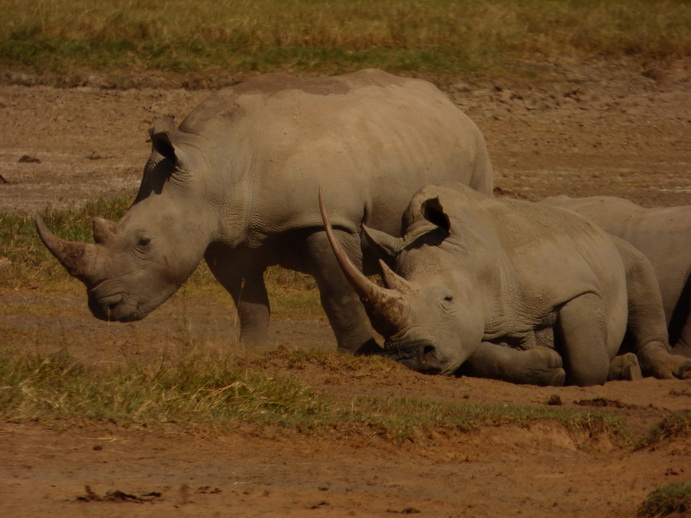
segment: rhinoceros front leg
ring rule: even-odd
[[[320,292],[321,303],[335,335],[339,352],[359,354],[372,354],[382,351],[374,339],[367,325],[367,316],[358,296],[347,281],[331,249],[325,232],[315,232],[305,239],[303,256],[306,261],[307,270],[315,279]],[[359,236],[335,229],[337,237],[357,268],[362,268],[362,254]]]
[[[583,386],[602,384],[607,381],[610,367],[610,359],[607,347],[607,327],[602,299],[598,295],[587,293],[574,298],[563,305],[559,312],[556,329],[559,335],[562,355],[566,365],[567,383]]]
[[[249,344],[260,344],[266,341],[270,318],[270,305],[264,281],[264,266],[259,266],[252,268],[245,268],[229,260],[207,257],[207,263],[214,276],[231,295],[234,301],[240,322],[240,340]]]
[[[543,386],[560,386],[564,384],[565,376],[561,356],[554,350],[550,348],[539,346],[524,350],[515,349],[506,345],[496,344],[489,342],[482,342],[478,348],[459,370],[460,374],[478,377],[495,379],[520,384],[531,384]]]

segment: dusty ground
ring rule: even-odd
[[[632,452],[601,436],[589,437],[570,434],[561,426],[547,421],[526,429],[506,426],[448,436],[425,437],[397,446],[376,436],[313,436],[245,428],[210,437],[168,425],[154,430],[103,423],[74,423],[64,431],[32,422],[0,423],[0,514],[7,516],[279,516],[519,516],[610,517],[633,516],[637,506],[652,489],[676,481],[691,482],[691,445],[688,440],[671,440],[653,448]],[[496,168],[498,188],[507,195],[536,199],[559,192],[572,195],[611,194],[627,197],[647,206],[691,204],[691,62],[665,64],[575,63],[533,65],[544,81],[463,79],[446,86],[451,96],[484,130]],[[169,114],[181,118],[209,92],[168,89],[105,90],[89,86],[64,90],[50,88],[0,85],[0,210],[32,210],[75,204],[94,197],[134,190],[148,154],[147,129],[153,117]],[[2,344],[47,354],[65,348],[83,362],[155,361],[165,349],[190,339],[218,348],[232,341],[235,325],[229,300],[200,302],[182,293],[140,323],[106,325],[89,316],[83,297],[44,294],[37,289],[21,293],[0,287],[0,340]],[[456,379],[422,376],[397,367],[386,373],[348,371],[345,367],[293,369],[280,359],[264,363],[271,372],[296,376],[317,390],[353,394],[398,395],[408,393],[432,400],[463,400],[476,403],[544,406],[556,394],[567,409],[604,399],[608,404],[600,410],[622,417],[639,436],[671,411],[691,410],[691,382],[645,380],[586,388],[536,388],[476,379]],[[335,348],[325,321],[281,321],[272,324],[272,346]],[[97,498],[118,490],[111,502]],[[259,354],[238,349],[240,356]]]

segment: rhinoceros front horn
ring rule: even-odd
[[[370,281],[351,261],[336,238],[324,203],[321,188],[319,194],[320,210],[329,242],[343,273],[360,298],[364,305],[374,329],[384,337],[389,337],[405,327],[408,304],[403,292],[393,289],[383,288]],[[382,261],[383,274],[388,278],[384,280],[389,284],[391,276],[396,276]],[[401,281],[406,282],[400,277]]]
[[[78,242],[72,242],[63,240],[54,235],[47,227],[39,214],[35,215],[35,223],[38,234],[44,244],[70,274],[86,283],[92,275],[94,267],[96,252],[95,245]]]

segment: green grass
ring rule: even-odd
[[[187,345],[172,351],[155,364],[143,366],[126,362],[118,366],[100,364],[86,365],[78,362],[65,351],[46,357],[19,353],[14,350],[0,349],[0,416],[9,421],[35,420],[50,425],[73,426],[85,420],[114,422],[122,425],[176,423],[182,427],[216,429],[242,422],[258,426],[275,426],[304,433],[352,434],[363,433],[394,442],[413,440],[430,431],[442,433],[462,433],[488,426],[514,425],[526,427],[537,421],[551,420],[562,424],[572,432],[604,433],[619,440],[626,435],[625,425],[617,419],[595,412],[577,412],[546,407],[491,406],[404,397],[350,396],[323,394],[289,376],[274,376],[262,365],[247,364],[228,354],[204,352],[201,348]],[[336,370],[342,360],[345,371],[371,372],[392,367],[382,358],[356,358],[317,352],[314,361],[327,362]],[[310,361],[303,350],[298,361]]]
[[[224,70],[234,73],[278,70],[331,73],[371,66],[400,72],[415,71],[457,75],[470,71],[502,73],[509,62],[526,59],[550,59],[562,56],[637,56],[648,59],[688,56],[691,51],[691,5],[685,0],[629,0],[621,3],[602,0],[469,0],[450,2],[446,0],[347,0],[339,2],[308,0],[199,1],[175,0],[155,3],[144,0],[36,0],[29,9],[23,0],[4,0],[0,31],[0,66],[10,69],[66,76],[83,70],[107,72],[117,79],[118,74],[145,71],[161,71],[174,74],[211,74]]]
[[[655,518],[667,516],[673,513],[678,513],[678,516],[685,516],[687,512],[691,512],[691,483],[682,483],[679,482],[666,485],[651,492],[643,503],[638,507],[637,516]]]

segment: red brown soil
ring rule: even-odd
[[[654,447],[633,451],[602,434],[579,435],[550,420],[527,427],[501,426],[454,434],[428,434],[398,444],[371,433],[304,434],[245,426],[215,434],[188,431],[176,425],[149,427],[87,422],[53,423],[22,421],[0,423],[0,515],[9,517],[62,516],[393,516],[407,514],[436,517],[479,516],[633,517],[638,505],[652,489],[671,483],[691,481],[691,444],[688,438],[670,439]],[[542,80],[463,78],[444,87],[485,133],[496,169],[498,190],[505,195],[535,199],[560,193],[576,196],[608,194],[626,197],[646,206],[691,205],[691,65],[688,61],[644,66],[627,63],[570,63],[534,65]],[[105,90],[90,86],[65,89],[0,85],[0,210],[34,211],[49,206],[68,206],[101,196],[133,191],[148,154],[147,130],[153,117],[174,114],[179,120],[209,92],[151,88]],[[34,290],[16,291],[0,286],[0,340],[2,345],[47,354],[64,349],[82,362],[156,361],[165,349],[189,340],[220,348],[231,342],[236,331],[230,300],[201,301],[182,292],[140,323],[107,325],[90,317],[83,296],[45,294],[38,285]],[[578,401],[606,402],[599,410],[622,418],[638,437],[671,412],[691,409],[691,382],[646,379],[591,387],[538,388],[479,379],[430,377],[392,366],[388,372],[352,371],[334,359],[332,367],[309,365],[297,368],[279,357],[262,363],[269,373],[294,376],[318,391],[342,395],[415,396],[424,399],[498,405],[545,406],[550,398],[558,395],[564,409],[582,409]],[[305,321],[273,320],[270,347],[335,349],[329,326],[322,320]],[[256,356],[264,352],[238,350],[238,354]]]

